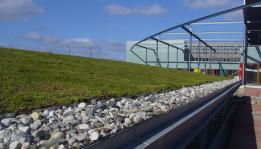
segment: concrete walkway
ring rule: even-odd
[[[228,149],[261,149],[261,88],[245,87],[247,88],[241,88],[237,91],[236,95],[238,96],[238,101],[236,109],[236,112],[233,120],[233,124],[230,137],[228,144]]]

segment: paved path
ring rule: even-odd
[[[240,97],[239,100],[240,101],[237,106],[236,111],[237,111],[234,118],[234,121],[231,134],[228,145],[228,149],[255,149],[259,148],[261,149],[261,88],[241,88],[237,91],[237,95]]]

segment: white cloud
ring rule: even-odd
[[[127,15],[131,13],[131,9],[127,8],[117,4],[111,4],[113,5],[109,5],[105,7],[105,10],[111,15]]]
[[[88,38],[81,38],[59,39],[52,36],[43,35],[36,32],[30,32],[19,36],[20,39],[30,41],[34,41],[40,43],[35,47],[30,49],[43,49],[40,51],[47,51],[45,50],[51,51],[55,53],[59,53],[68,54],[68,46],[70,46],[71,50],[72,51],[74,55],[85,56],[90,56],[90,49],[92,49],[92,52],[94,57],[105,58],[121,60],[124,60],[125,50],[125,43],[118,41],[113,40],[109,41],[105,41],[95,42],[92,40]]]
[[[93,43],[90,39],[86,38],[74,38],[70,39],[64,39],[66,40],[62,41],[62,45],[67,46],[65,45],[69,46],[68,45],[71,47],[78,48],[89,47],[93,47],[95,46],[94,41]]]
[[[133,9],[133,12],[140,14],[151,16],[160,15],[164,13],[166,11],[165,8],[164,9],[161,5],[157,4],[154,4],[150,6],[139,6]]]
[[[25,19],[31,16],[36,14],[40,14],[43,13],[43,9],[39,6],[35,4],[32,0],[0,0],[0,21],[3,20],[14,20]]]
[[[193,8],[198,9],[207,8],[211,8],[222,7],[226,5],[232,1],[230,0],[184,0],[185,4],[190,7]]]
[[[164,7],[158,4],[155,4],[147,6],[137,6],[130,8],[132,7],[125,7],[121,5],[117,4],[112,4],[105,7],[105,11],[109,13],[111,15],[121,15],[121,16],[133,14],[138,14],[148,16],[155,16],[165,14],[163,13],[167,10]]]
[[[34,32],[30,32],[30,33],[25,34],[19,37],[23,39],[37,41],[42,42],[48,44],[59,44],[60,42],[59,40],[51,36],[48,36],[42,35],[38,33]]]
[[[116,51],[121,51],[125,49],[125,44],[121,42],[117,41],[105,41],[107,42],[102,42],[99,44],[99,48],[107,50]]]
[[[224,15],[224,20],[227,21],[243,21],[243,12],[241,11],[238,11],[234,12]]]
[[[98,49],[113,50],[117,51],[118,50],[124,50],[125,48],[125,44],[121,42],[117,41],[104,41],[97,43],[88,38],[82,37],[84,38],[75,38],[65,39],[61,40],[52,36],[43,35],[35,32],[32,32],[24,34],[18,37],[21,39],[26,40],[35,41],[49,45],[54,46],[67,48],[69,46],[72,48],[90,48],[90,47]]]
[[[91,47],[96,45],[89,39],[87,38],[75,38],[60,40],[54,37],[50,36],[42,35],[38,33],[34,32],[30,32],[20,36],[21,39],[29,40],[34,41],[36,41],[49,45],[61,47],[67,47],[69,46],[73,48],[78,48]]]
[[[22,38],[30,40],[42,40],[43,37],[39,34],[35,32],[31,32],[26,34],[25,34],[21,36]]]

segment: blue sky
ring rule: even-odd
[[[71,49],[71,53],[75,55],[86,56],[90,56],[90,49],[93,49],[93,53],[94,57],[114,59],[121,60],[125,60],[125,43],[129,40],[138,40],[163,29],[183,22],[219,11],[237,6],[243,3],[242,0],[163,0],[74,0],[0,0],[0,46],[11,46],[26,49],[45,51],[51,51],[55,53],[62,53],[66,54],[69,46]],[[239,13],[234,13],[221,18],[221,19],[230,21],[239,19]]]

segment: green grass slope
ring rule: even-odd
[[[176,89],[185,86],[191,86],[220,80],[225,78],[208,76],[180,71],[150,67],[142,65],[113,61],[61,55],[26,51],[2,48],[0,48],[0,113],[7,112],[15,112],[23,110],[28,110],[55,105],[66,105],[93,98],[97,98],[100,99],[108,97],[133,96],[138,94],[156,92],[168,89]]]

